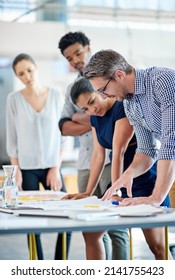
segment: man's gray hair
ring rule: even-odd
[[[84,69],[83,74],[86,79],[89,79],[97,77],[106,77],[106,79],[109,79],[113,75],[116,70],[120,70],[124,71],[128,74],[132,72],[133,68],[131,65],[129,65],[123,56],[117,52],[113,51],[115,50],[107,49],[109,50],[102,50],[94,54],[91,58],[88,64]]]

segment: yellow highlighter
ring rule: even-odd
[[[83,207],[88,208],[99,208],[99,205],[86,205]]]

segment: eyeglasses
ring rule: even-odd
[[[105,92],[107,88],[107,87],[111,81],[112,81],[115,74],[116,70],[115,70],[110,79],[109,79],[104,87],[100,89],[97,89],[96,92],[97,92],[104,95],[104,96],[108,96],[110,95]]]
[[[103,88],[99,89],[98,89],[95,91],[106,96],[107,96],[109,95],[105,92],[107,88],[107,87],[113,78],[114,74],[115,74],[116,70],[115,71],[106,84]]]

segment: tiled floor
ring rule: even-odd
[[[2,235],[0,238],[0,260],[27,260],[28,258],[27,240],[25,235]],[[134,259],[138,260],[139,259],[146,259],[144,260],[154,259],[154,258],[147,245],[145,241],[141,229],[132,229],[133,243],[133,249]],[[84,241],[81,233],[79,232],[77,233],[73,233],[72,236],[70,251],[69,258],[71,260],[85,260],[85,250]],[[56,241],[57,233],[51,234],[42,234],[42,240],[44,255],[45,260],[54,260],[54,249]],[[169,244],[175,244],[175,228],[169,228]]]

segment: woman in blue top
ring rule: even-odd
[[[112,150],[111,156],[112,166],[111,182],[112,184],[120,177],[123,172],[131,163],[137,147],[137,144],[133,129],[126,117],[123,106],[123,103],[110,98],[104,97],[94,91],[89,81],[84,78],[80,78],[74,85],[71,91],[71,95],[73,102],[86,112],[91,115],[91,123],[93,128],[94,144],[94,150],[98,150],[98,156],[99,162],[95,161],[95,164],[92,163],[92,167],[90,173],[90,177],[86,192],[82,194],[78,194],[68,195],[67,198],[80,198],[92,195],[94,191],[97,181],[103,167],[105,151],[105,147]],[[133,196],[149,196],[152,192],[156,178],[156,163],[144,174],[134,179],[132,189]],[[164,232],[163,228],[152,228],[150,229],[142,229],[148,244],[156,259],[165,259]],[[98,250],[102,252],[104,250],[100,246],[99,239],[102,238],[103,233],[84,233],[86,245],[86,250]],[[121,191],[121,200],[128,196],[124,187]],[[89,249],[91,246],[92,240],[96,240],[99,245],[95,248]],[[170,206],[169,197],[166,198],[162,205],[168,207]]]

